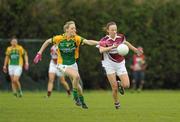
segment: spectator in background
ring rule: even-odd
[[[145,74],[145,70],[147,66],[145,59],[145,58],[144,54],[139,55],[135,54],[133,56],[133,62],[131,66],[133,79],[132,80],[132,86],[134,90],[142,91],[141,90],[143,89],[144,81]],[[138,50],[142,50],[143,52],[143,48],[139,46],[138,49]]]
[[[11,46],[9,46],[6,50],[6,54],[4,62],[3,70],[4,72],[9,74],[10,76],[11,82],[13,93],[16,97],[22,97],[23,94],[22,93],[21,85],[19,79],[22,73],[22,69],[23,65],[26,71],[27,70],[29,69],[28,57],[27,53],[24,48],[20,45],[18,45],[18,41],[17,38],[13,37],[11,41]],[[25,64],[24,62],[25,60]]]

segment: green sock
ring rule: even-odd
[[[79,97],[79,98],[82,104],[86,103],[84,102],[84,98],[81,94]]]
[[[17,97],[17,93],[15,92],[12,94],[16,97]]]
[[[76,101],[78,98],[77,89],[74,88],[73,91],[73,96]]]
[[[22,90],[20,89],[18,89],[19,96],[22,96]]]

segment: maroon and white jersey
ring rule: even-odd
[[[58,52],[57,54],[58,48],[56,45],[53,45],[50,50],[51,60],[53,60],[55,64],[57,64]]]
[[[114,44],[118,45],[124,42],[125,40],[126,42],[125,36],[122,34],[117,34],[113,40],[109,35],[107,35],[100,40],[99,45],[103,47],[108,47],[113,45]],[[124,57],[118,54],[117,49],[118,48],[114,48],[110,50],[111,51],[105,52],[103,54],[103,60],[108,60],[110,59],[111,61],[119,63],[124,60]]]

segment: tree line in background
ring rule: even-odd
[[[88,39],[93,39],[100,40],[100,38],[106,34],[101,29],[110,21],[115,21],[119,27],[118,31],[125,34],[128,41],[137,46],[140,45],[144,47],[144,51],[147,59],[148,68],[146,72],[146,79],[145,88],[180,88],[180,52],[179,54],[180,46],[180,2],[177,0],[115,0],[43,0],[0,0],[0,38],[10,38],[14,35],[21,39],[26,38],[46,39],[63,32],[63,26],[66,21],[71,20],[76,21],[78,34]],[[85,46],[81,48],[81,51],[79,63],[80,71],[85,87],[90,89],[95,88],[103,89],[108,88],[108,83],[104,74],[100,61],[100,55],[97,48]],[[23,84],[27,88],[32,88],[35,84],[39,89],[42,85],[45,86],[47,82],[48,65],[50,58],[48,50],[46,50],[41,63],[37,65],[31,64],[30,71],[24,73],[22,78]],[[42,42],[27,42],[25,40],[20,43],[25,46],[29,54],[31,63]],[[1,54],[0,63],[1,69],[3,64],[5,50],[8,45],[8,41],[1,41],[0,44],[1,49],[0,54]],[[132,53],[131,51],[127,57],[127,68],[131,76],[131,74],[129,67],[131,62]],[[1,71],[1,76],[4,77],[4,75]]]

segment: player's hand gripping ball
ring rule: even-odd
[[[129,50],[128,46],[124,44],[120,44],[117,48],[117,51],[119,55],[124,56],[128,54]]]

